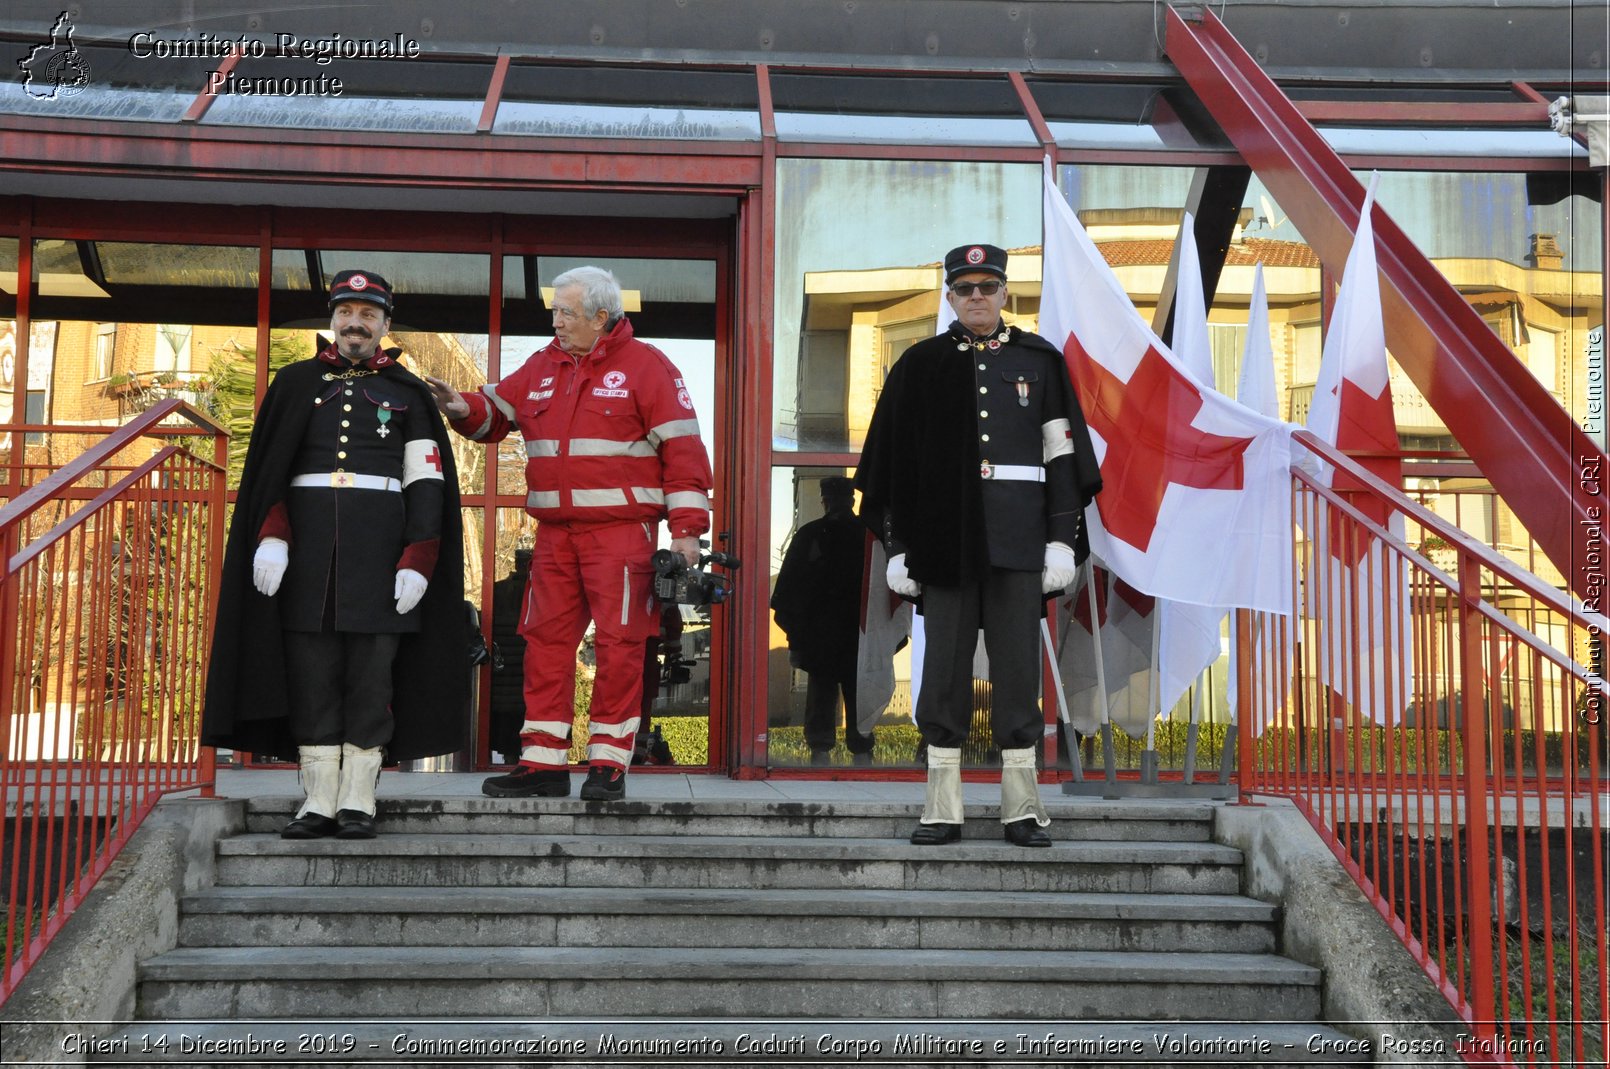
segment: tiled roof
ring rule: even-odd
[[[1319,260],[1310,247],[1303,243],[1249,238],[1230,247],[1226,256],[1226,266],[1251,266],[1261,261],[1266,267],[1319,267]],[[1146,239],[1098,242],[1097,247],[1111,266],[1166,266],[1172,258],[1174,239]]]

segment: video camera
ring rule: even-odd
[[[718,551],[702,553],[699,560],[700,567],[689,567],[679,553],[668,549],[656,550],[650,559],[654,570],[653,589],[659,601],[698,606],[722,603],[731,591],[732,576],[702,570],[702,565],[713,564],[735,571],[741,566],[741,562],[729,554]],[[708,543],[700,541],[701,548],[708,548]]]

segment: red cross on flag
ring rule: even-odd
[[[1194,379],[1141,318],[1118,281],[1056,187],[1048,169],[1044,185],[1044,276],[1039,333],[1063,349],[1101,465],[1104,487],[1087,515],[1093,552],[1126,583],[1153,596],[1202,605],[1291,611],[1290,427],[1253,412]]]
[[[1319,667],[1321,680],[1364,715],[1383,723],[1402,716],[1410,689],[1409,577],[1402,558],[1362,531],[1330,522],[1328,511],[1308,534],[1314,548],[1307,579],[1309,612],[1325,621],[1320,628],[1327,636]],[[1310,432],[1345,453],[1358,453],[1358,463],[1391,485],[1402,486],[1402,462],[1392,403],[1371,215],[1375,190],[1371,179],[1326,336],[1307,423]],[[1318,478],[1401,544],[1405,535],[1402,516],[1372,494],[1364,492],[1358,479],[1325,463]]]

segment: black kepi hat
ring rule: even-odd
[[[390,284],[381,276],[373,272],[360,270],[346,270],[337,274],[332,282],[328,306],[333,309],[341,301],[356,300],[368,301],[380,305],[389,317],[393,309],[393,294]]]
[[[980,272],[992,274],[1001,279],[1006,280],[1007,253],[1004,249],[988,244],[962,245],[951,250],[945,257],[945,282],[947,286],[957,277],[964,274]]]

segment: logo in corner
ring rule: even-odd
[[[18,64],[23,73],[23,88],[31,97],[41,100],[53,100],[76,94],[88,86],[89,68],[86,58],[73,42],[73,27],[67,12],[63,11],[54,23],[48,43],[34,46]]]

